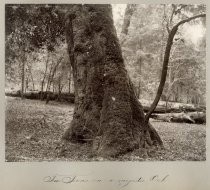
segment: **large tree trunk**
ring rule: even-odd
[[[162,144],[161,140],[154,128],[149,124],[145,124],[145,118],[143,109],[134,92],[134,89],[127,72],[125,68],[119,43],[113,23],[112,12],[111,5],[74,5],[67,17],[67,21],[66,25],[67,33],[66,34],[71,65],[72,65],[75,88],[75,107],[73,119],[69,128],[64,135],[64,139],[74,142],[92,142],[95,150],[98,155],[105,156],[116,156],[127,152],[137,148],[150,146],[154,144]]]

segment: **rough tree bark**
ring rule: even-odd
[[[65,133],[63,137],[65,140],[69,140],[73,142],[91,142],[98,145],[93,149],[99,156],[116,156],[138,148],[161,144],[163,144],[159,136],[153,127],[149,124],[145,124],[145,118],[142,106],[135,95],[133,86],[127,73],[123,60],[121,50],[114,26],[113,22],[111,5],[74,5],[68,15],[66,25],[66,35],[70,60],[73,69],[73,73],[75,88],[75,107],[73,119],[69,128]]]

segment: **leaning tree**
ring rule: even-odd
[[[186,5],[182,5],[182,4],[179,6],[172,4],[173,10],[169,20],[166,25],[168,33],[168,37],[166,45],[165,50],[162,68],[160,83],[159,84],[155,98],[152,104],[151,105],[149,110],[145,117],[146,118],[146,122],[148,122],[151,115],[154,111],[156,107],[157,106],[161,96],[162,95],[166,80],[167,75],[168,67],[170,56],[171,49],[174,41],[174,38],[180,26],[193,20],[200,18],[205,18],[206,16],[207,15],[203,13],[190,17],[186,18],[180,21],[171,28],[172,22],[174,15],[175,15],[181,12],[181,10],[188,6]],[[203,9],[203,5],[201,5],[201,9]],[[189,7],[191,7],[190,5]]]
[[[66,17],[66,36],[70,61],[72,67],[75,87],[75,106],[73,118],[71,125],[64,134],[63,138],[72,142],[81,142],[79,143],[91,142],[98,145],[93,149],[99,156],[116,156],[135,149],[136,148],[146,147],[154,145],[162,145],[161,139],[153,127],[145,121],[145,116],[142,107],[135,94],[133,86],[126,70],[122,56],[121,50],[113,22],[112,10],[111,5],[95,5],[73,5],[68,13]]]

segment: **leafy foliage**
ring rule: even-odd
[[[117,30],[119,34],[120,38],[127,38],[122,45],[123,54],[129,73],[136,88],[137,94],[140,98],[153,100],[160,79],[160,75],[163,59],[164,51],[168,36],[168,31],[178,22],[191,16],[202,13],[205,13],[205,5],[193,5],[171,4],[164,4],[162,5],[138,5],[137,10],[133,16],[132,16],[128,34],[127,36],[121,36],[119,31],[122,26],[122,19],[120,13],[118,16],[120,17],[116,23]],[[164,100],[168,98],[169,94],[174,94],[169,96],[169,101],[178,101],[186,103],[205,103],[205,22],[204,24],[205,19],[196,19],[180,27],[175,37],[173,46],[172,47],[171,58],[169,64],[169,71],[162,99]],[[200,36],[195,36],[191,35],[194,28],[199,28]]]
[[[41,5],[36,4],[30,5],[24,4],[7,4],[5,8],[6,10],[6,42],[5,46],[6,60],[5,68],[6,74],[6,84],[7,88],[11,87],[20,88],[21,80],[21,68],[24,61],[26,63],[25,70],[25,86],[26,90],[31,89],[42,90],[42,81],[44,86],[43,90],[46,90],[47,82],[52,73],[50,73],[60,59],[63,59],[56,69],[55,75],[50,89],[56,91],[63,90],[68,91],[68,82],[72,86],[71,78],[72,76],[67,54],[64,35],[65,25],[65,13],[70,10],[76,11],[72,5],[52,5],[47,4]],[[124,17],[123,11],[115,13],[117,17],[115,24],[120,40],[124,39],[122,45],[123,56],[129,73],[136,89],[137,94],[139,98],[153,100],[159,83],[161,69],[163,60],[164,50],[168,35],[168,29],[181,20],[196,14],[205,13],[206,9],[204,5],[200,4],[187,5],[183,4],[172,4],[146,5],[143,4],[134,6],[135,10],[132,14],[127,36],[121,34]],[[205,103],[205,19],[197,19],[181,27],[175,37],[169,65],[169,71],[162,99],[172,101],[178,101],[186,103]],[[197,27],[201,31],[199,36],[194,36],[189,32]],[[112,5],[115,9],[118,5]],[[127,7],[119,5],[120,8]]]
[[[49,77],[50,73],[49,69],[53,67],[60,58],[60,57],[65,57],[65,64],[63,61],[62,64],[66,65],[68,59],[66,55],[64,56],[66,49],[64,33],[65,21],[65,8],[61,9],[58,5],[35,5],[37,4],[29,5],[17,4],[15,5],[7,4],[5,8],[6,8],[6,69],[7,83],[11,83],[15,85],[20,84],[22,75],[21,69],[21,65],[26,63],[27,67],[24,68],[25,75],[25,82],[31,86],[37,89],[41,82],[40,79],[45,79],[44,82],[45,83]],[[47,70],[45,71],[46,66]],[[26,87],[27,91],[27,84]]]

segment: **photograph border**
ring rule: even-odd
[[[210,23],[210,1],[206,0],[176,0],[123,0],[101,1],[91,0],[83,1],[79,0],[75,1],[71,0],[58,0],[60,1],[50,0],[45,1],[38,0],[34,1],[30,0],[24,0],[20,1],[16,0],[11,0],[7,1],[1,1],[0,11],[1,15],[0,20],[1,25],[0,38],[1,65],[0,72],[0,86],[1,90],[0,99],[0,119],[1,123],[0,134],[0,189],[11,190],[41,189],[48,190],[85,189],[91,189],[100,187],[100,189],[108,189],[101,184],[89,183],[66,183],[60,182],[46,183],[45,180],[48,176],[62,175],[67,176],[83,176],[93,178],[126,179],[135,180],[141,177],[148,180],[144,183],[133,183],[128,186],[124,187],[124,189],[140,189],[138,188],[161,190],[167,189],[174,190],[178,189],[183,190],[205,190],[210,189],[210,161],[209,157],[210,153],[210,127],[208,126],[210,122],[209,112],[210,94],[210,68],[209,64],[210,57],[209,53],[210,35],[209,29]],[[207,37],[206,60],[206,100],[207,112],[206,135],[206,161],[145,161],[141,162],[135,161],[129,161],[123,162],[111,161],[97,162],[99,161],[85,162],[65,162],[61,161],[55,162],[5,162],[5,96],[4,92],[5,84],[4,74],[5,68],[5,4],[10,4],[16,4],[22,3],[27,4],[47,4],[45,3],[53,4],[80,3],[84,4],[88,3],[101,4],[124,4],[128,3],[145,4],[162,4],[177,3],[188,4],[206,4],[207,10],[207,14],[206,18],[207,28],[206,39]],[[168,175],[167,180],[162,183],[151,180],[154,175],[161,179]],[[120,186],[109,186],[114,189]]]

